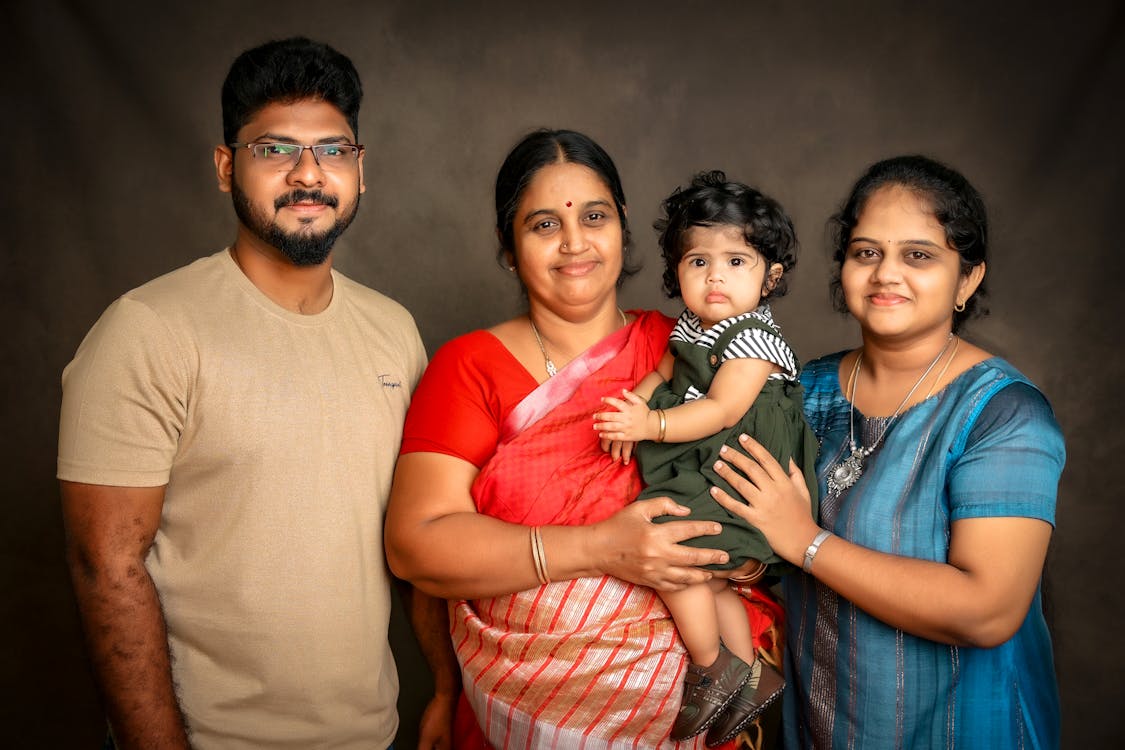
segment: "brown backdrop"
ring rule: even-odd
[[[660,198],[700,168],[720,168],[777,196],[795,217],[804,250],[792,292],[776,310],[803,359],[856,343],[856,331],[827,305],[824,222],[862,168],[877,158],[905,152],[924,152],[960,167],[986,195],[994,225],[993,316],[969,328],[969,337],[1020,366],[1050,397],[1067,436],[1069,455],[1046,578],[1063,702],[1065,748],[1112,746],[1123,736],[1119,705],[1123,660],[1120,527],[1124,361],[1116,325],[1119,305],[1125,14],[1117,0],[1071,4],[976,2],[951,4],[722,2],[694,3],[526,3],[344,2],[333,4],[266,2],[125,3],[45,0],[5,5],[1,162],[6,175],[0,311],[10,324],[0,346],[6,519],[0,537],[3,620],[0,630],[5,747],[94,748],[101,732],[99,710],[85,663],[64,567],[54,467],[60,371],[102,309],[123,291],[225,245],[234,235],[229,197],[216,191],[210,152],[220,136],[218,87],[236,53],[266,39],[300,33],[328,41],[353,58],[367,87],[359,138],[368,145],[367,196],[337,255],[340,269],[398,299],[414,312],[430,351],[452,336],[515,314],[520,297],[495,262],[490,208],[492,179],[505,151],[532,126],[572,127],[590,133],[611,152],[623,174],[637,246],[647,268],[625,288],[626,304],[676,310],[661,295],[651,224]],[[405,723],[399,744],[409,748],[421,696],[428,689],[424,666],[396,618]]]

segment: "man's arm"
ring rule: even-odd
[[[452,647],[449,628],[448,605],[446,600],[428,595],[414,588],[408,583],[402,581],[402,588],[410,615],[411,624],[422,652],[432,672],[434,684],[434,694],[424,710],[419,729],[419,750],[449,750],[452,746],[453,720],[458,699],[462,688],[460,669]]]
[[[143,563],[159,526],[165,487],[114,487],[61,481],[61,489],[68,564],[88,644],[88,649],[117,746],[120,750],[189,749],[186,728],[173,687],[166,627],[155,586]]]

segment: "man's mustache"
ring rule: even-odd
[[[334,196],[325,194],[320,190],[316,190],[310,191],[301,189],[297,189],[275,199],[275,210],[305,201],[310,201],[315,204],[328,206],[334,208],[338,207],[338,199]]]

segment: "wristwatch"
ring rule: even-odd
[[[828,537],[832,536],[831,532],[827,530],[821,529],[816,535],[804,553],[804,558],[802,568],[806,573],[810,573],[814,559],[821,545]]]

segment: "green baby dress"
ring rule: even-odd
[[[681,542],[690,546],[726,550],[730,556],[729,563],[705,566],[712,569],[732,569],[754,558],[767,564],[770,576],[789,572],[793,569],[772,551],[762,533],[742,519],[728,512],[708,493],[712,485],[720,487],[736,498],[740,497],[712,468],[724,443],[739,450],[738,437],[744,433],[758,441],[787,469],[791,457],[803,473],[813,501],[813,517],[817,516],[817,484],[815,470],[818,442],[804,419],[802,389],[794,371],[792,379],[769,378],[751,407],[737,424],[699,441],[680,443],[642,441],[637,447],[637,456],[647,488],[636,499],[666,496],[691,509],[690,517],[662,516],[653,521],[710,520],[722,523],[723,531],[718,535],[700,537]],[[672,379],[658,386],[649,402],[649,408],[669,410],[685,403],[690,389],[706,394],[731,342],[753,327],[771,334],[771,343],[787,347],[778,330],[764,320],[769,319],[768,307],[765,315],[747,313],[716,324],[710,331],[729,325],[709,347],[707,335],[694,343],[673,337],[669,345],[675,359]]]

